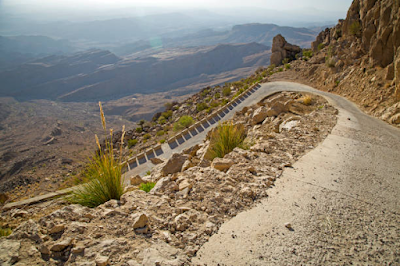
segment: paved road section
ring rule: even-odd
[[[286,169],[280,179],[275,182],[275,187],[269,190],[269,197],[263,200],[255,207],[238,215],[223,225],[199,251],[193,261],[193,265],[359,265],[400,265],[400,130],[361,112],[354,104],[339,96],[317,91],[306,86],[290,83],[277,82],[263,85],[260,89],[260,93],[278,90],[297,90],[314,92],[324,96],[339,110],[338,122],[329,136],[315,149],[304,156],[290,168]],[[290,222],[290,229],[284,226]]]

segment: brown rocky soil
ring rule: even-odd
[[[233,121],[245,125],[247,133],[246,144],[248,149],[236,148],[222,159],[217,158],[212,161],[203,158],[207,150],[208,141],[171,158],[175,163],[163,162],[156,167],[146,179],[156,181],[156,185],[149,194],[137,189],[136,185],[129,188],[120,201],[112,200],[96,208],[91,209],[75,205],[65,205],[62,200],[56,200],[20,209],[14,209],[1,213],[2,227],[15,227],[12,235],[0,240],[1,249],[6,251],[0,257],[3,263],[12,263],[36,265],[124,265],[153,265],[157,262],[161,265],[180,265],[190,264],[190,259],[205,242],[217,231],[221,224],[252,206],[267,195],[268,189],[282,173],[283,169],[289,167],[304,154],[313,148],[328,135],[335,124],[337,111],[322,98],[311,94],[311,104],[304,100],[309,98],[299,93],[284,92],[270,96],[254,106],[247,107],[237,113]],[[175,170],[177,162],[182,166]]]

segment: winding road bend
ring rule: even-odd
[[[263,200],[255,207],[238,215],[221,226],[219,232],[211,237],[192,261],[194,265],[358,265],[400,265],[400,130],[363,113],[351,102],[339,96],[315,90],[307,86],[289,82],[274,82],[265,84],[256,92],[267,94],[274,91],[309,91],[323,96],[339,110],[338,121],[331,134],[315,149],[304,156],[290,168],[286,169],[274,188],[269,189],[269,197]],[[290,229],[284,226],[290,222]]]

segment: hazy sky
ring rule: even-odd
[[[328,11],[347,11],[352,1],[350,0],[263,0],[217,0],[219,1],[211,0],[140,0],[141,1],[133,0],[0,0],[0,8],[15,8],[34,11],[33,10],[64,9],[74,10],[81,9],[105,9],[112,8],[137,7],[182,8],[206,8],[208,9],[217,8],[255,7],[269,9],[288,10],[308,8],[313,8]]]

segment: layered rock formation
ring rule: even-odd
[[[288,62],[293,60],[296,58],[296,54],[298,54],[301,52],[301,48],[299,46],[295,45],[289,44],[282,35],[279,34],[273,38],[272,50],[271,61],[271,66],[272,64],[276,66],[282,65],[282,61],[287,58]]]
[[[338,93],[356,102],[367,112],[393,124],[400,124],[400,72],[400,1],[386,0],[379,1],[367,0],[354,0],[348,12],[345,20],[340,20],[335,27],[326,29],[320,33],[312,44],[313,56],[309,61],[297,61],[292,63],[292,69],[287,71],[295,73],[283,73],[276,75],[278,79],[284,79],[302,80],[314,87]]]

